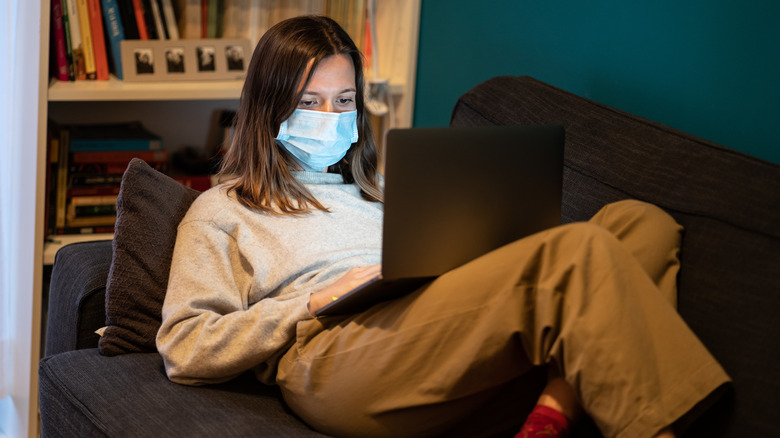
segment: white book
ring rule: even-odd
[[[250,21],[251,17],[250,10],[250,0],[232,0],[235,4],[235,11],[236,16],[235,21],[235,34],[234,38],[240,38],[251,39],[250,28]],[[226,0],[226,6],[228,0]]]
[[[163,13],[168,32],[169,39],[174,40],[179,40],[179,35],[177,22],[173,6],[171,0],[162,0],[162,5]]]
[[[183,19],[184,23],[183,28],[183,38],[190,39],[200,39],[202,35],[202,13],[201,0],[185,0],[185,4],[183,10]]]
[[[152,11],[152,15],[154,19],[155,23],[155,27],[158,35],[158,39],[163,40],[167,40],[165,29],[163,25],[161,12],[159,6],[158,0],[151,0],[150,2]]]
[[[271,0],[250,0],[249,37],[253,48],[269,27],[269,9],[271,5]]]

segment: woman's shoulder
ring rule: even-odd
[[[234,197],[230,195],[227,185],[223,183],[210,188],[199,195],[192,203],[181,223],[201,221],[208,221],[212,222],[222,215],[222,212],[235,208],[239,203]]]

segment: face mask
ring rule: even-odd
[[[297,109],[290,117],[280,125],[279,135],[275,138],[285,149],[295,157],[304,170],[320,172],[341,160],[346,154],[351,145],[358,140],[358,133],[356,121],[357,111],[337,113]]]

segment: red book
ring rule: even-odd
[[[139,38],[142,40],[148,40],[149,36],[145,20],[145,13],[143,5],[142,0],[133,0],[133,4],[139,33]]]
[[[140,158],[148,163],[167,162],[167,154],[165,150],[158,150],[156,151],[106,151],[84,152],[73,152],[70,163],[75,164],[116,163],[129,163],[134,158]]]
[[[203,0],[202,3],[202,9],[201,32],[201,38],[208,38],[208,16],[209,12],[208,1]]]
[[[102,19],[103,16],[100,4],[100,0],[87,0],[91,31],[93,36],[93,46],[96,68],[96,80],[109,80],[108,56],[105,43],[105,37]]]
[[[62,5],[61,0],[52,0],[52,30],[54,34],[54,39],[57,62],[57,78],[61,81],[69,81],[69,69],[67,55],[62,13]]]

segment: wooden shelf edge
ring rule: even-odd
[[[48,90],[48,102],[104,101],[149,101],[172,100],[204,100],[239,99],[244,80],[213,81],[161,82],[123,82],[112,75],[108,81],[77,81],[69,82],[50,79]],[[391,83],[389,89],[390,93],[396,95],[404,95],[406,87],[402,84]]]
[[[110,233],[96,233],[94,234],[86,234],[58,235],[48,236],[44,244],[43,265],[53,265],[56,254],[58,250],[68,244],[80,242],[104,240],[113,240],[114,235]]]
[[[69,82],[52,79],[49,84],[48,93],[48,101],[53,102],[82,101],[137,101],[182,100],[200,100],[239,99],[244,80],[208,81],[158,82],[123,82],[112,75],[109,80],[99,81],[73,81]]]

